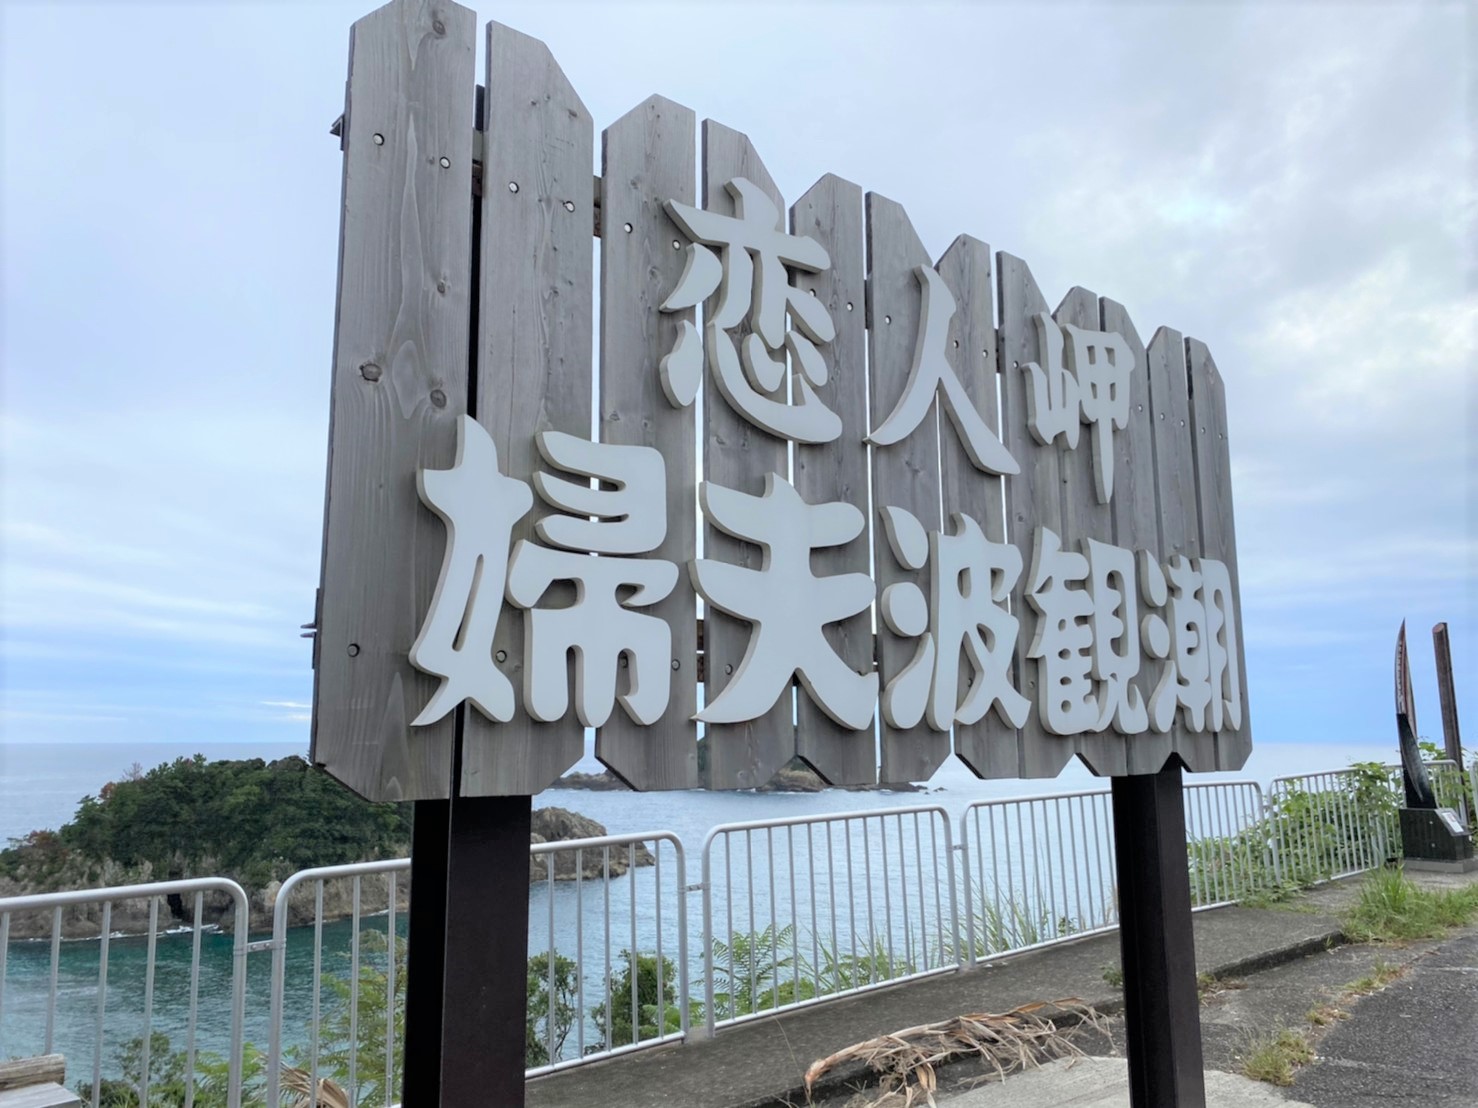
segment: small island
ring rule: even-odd
[[[36,830],[0,849],[0,897],[211,876],[233,879],[248,893],[251,930],[269,929],[282,881],[306,868],[405,857],[409,854],[414,805],[410,803],[369,803],[299,757],[211,761],[199,754],[145,770],[136,764],[93,796],[83,797],[72,819],[58,830]],[[530,844],[603,836],[607,830],[594,820],[555,806],[534,810]],[[600,851],[583,853],[578,872],[574,852],[554,853],[554,880],[600,879],[607,864]],[[62,913],[63,938],[96,938],[102,929],[101,904],[71,906]],[[124,935],[147,932],[148,900],[114,902],[109,928]],[[234,924],[229,894],[205,893],[202,906],[202,923],[227,930]],[[324,888],[324,920],[347,917],[352,911],[350,882],[328,882]],[[13,939],[50,937],[51,911],[15,915],[10,932]],[[290,898],[288,919],[293,926],[313,921],[314,888],[305,884]],[[610,852],[610,877],[626,874],[630,859],[638,866],[654,864],[650,852],[640,847]],[[179,896],[170,896],[167,927],[190,922],[194,912]],[[530,883],[545,882],[551,869],[545,857],[530,857]],[[367,877],[365,893],[385,902],[387,882]],[[397,908],[404,909],[411,879],[403,873],[397,879]]]

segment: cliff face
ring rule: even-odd
[[[565,851],[530,856],[529,877],[531,884],[547,880],[552,866],[555,881],[596,880],[625,876],[632,864],[650,866],[655,860],[644,845]],[[156,875],[148,862],[130,868],[108,860],[85,868],[65,866],[41,880],[17,880],[0,874],[0,898],[80,888],[134,885],[168,879],[168,875]],[[530,845],[605,836],[607,831],[600,823],[568,810],[551,807],[534,811]],[[248,893],[249,929],[255,933],[270,931],[284,881],[274,879],[252,888],[239,877],[205,865],[200,873],[226,876],[241,883]],[[103,905],[88,902],[62,909],[61,932],[65,939],[98,938],[103,930]],[[147,934],[149,919],[149,898],[113,901],[107,927],[113,935]],[[205,891],[201,897],[201,924],[228,932],[235,930],[235,909],[231,895],[222,891]],[[341,879],[323,883],[322,910],[324,921],[349,918],[353,912],[353,880]],[[300,882],[288,893],[287,920],[291,928],[313,924],[317,902],[317,882]],[[52,934],[53,910],[13,914],[10,932],[13,939],[47,939]],[[382,913],[389,907],[389,875],[373,874],[360,878],[360,914]],[[194,895],[188,893],[162,901],[157,922],[161,931],[194,924]],[[395,874],[396,912],[408,911],[411,877],[407,870]]]

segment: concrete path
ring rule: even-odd
[[[1380,1108],[1417,1097],[1424,1108],[1478,1106],[1478,927],[1442,940],[1401,946],[1343,945],[1338,915],[1356,895],[1358,879],[1322,887],[1292,905],[1269,909],[1225,908],[1194,915],[1196,969],[1218,980],[1206,990],[1201,1009],[1208,1098],[1211,1108],[1274,1105],[1302,1108]],[[877,1035],[967,1012],[1004,1012],[1022,1004],[1074,997],[1113,1017],[1122,1010],[1122,997],[1104,971],[1118,965],[1118,935],[1108,933],[996,963],[745,1023],[708,1040],[636,1053],[537,1079],[528,1088],[528,1108],[781,1108],[808,1103],[802,1075],[812,1061]],[[1084,1030],[1074,1039],[1083,1051],[1105,1056],[1062,1062],[997,1080],[965,1061],[939,1069],[940,1108],[1051,1105],[1128,1106],[1121,1020],[1112,1019],[1108,1036]],[[1287,1027],[1311,1038],[1319,1058],[1298,1071],[1291,1091],[1236,1076],[1253,1045]],[[821,1108],[860,1108],[878,1103],[878,1090],[861,1067],[840,1068],[815,1090]],[[1353,987],[1373,976],[1388,976],[1393,966],[1402,973],[1382,991],[1360,999]],[[1478,873],[1454,880],[1411,874],[1424,885],[1478,882]],[[1310,1019],[1328,1007],[1348,1014],[1318,1027]]]
[[[939,1101],[950,1108],[1130,1108],[1126,1060],[1119,1058],[1088,1058],[1050,1063],[1040,1069],[1009,1078],[1005,1083],[995,1082]],[[1206,1072],[1207,1104],[1213,1108],[1313,1108],[1302,1102],[1286,1098],[1281,1090],[1263,1083],[1217,1071]]]

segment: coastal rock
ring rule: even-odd
[[[625,846],[577,850],[558,850],[530,855],[529,882],[537,883],[548,879],[552,862],[554,881],[570,881],[580,877],[587,880],[623,876],[632,865],[647,866],[655,864],[651,852],[641,843]],[[533,811],[530,844],[549,843],[602,837],[607,834],[606,828],[594,820],[562,808],[548,807]]]

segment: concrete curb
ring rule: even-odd
[[[1343,929],[1335,928],[1318,935],[1249,957],[1218,964],[1207,971],[1216,978],[1235,978],[1270,970],[1312,955],[1322,953],[1349,942]],[[865,1063],[853,1062],[830,1071],[812,1086],[811,1096],[828,1095],[849,1086],[876,1084],[879,1074]],[[804,1105],[810,1102],[804,1084],[797,1084],[777,1094],[734,1104],[731,1108],[774,1108],[778,1105]],[[1124,1009],[1122,990],[1113,994],[1097,998],[1084,998],[1083,1003],[1100,1015],[1110,1017],[1119,1015]],[[1059,1028],[1068,1029],[1082,1025],[1083,1016],[1065,1010],[1054,1022]],[[979,1056],[971,1052],[960,1052],[944,1057],[939,1064],[944,1066]]]

